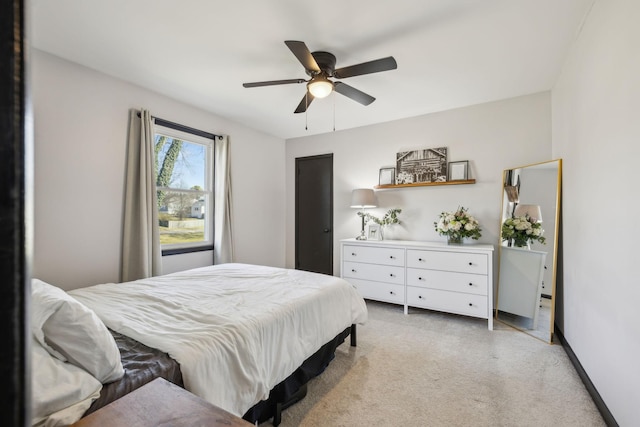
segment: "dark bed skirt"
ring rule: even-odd
[[[144,385],[156,378],[161,377],[183,388],[184,386],[179,364],[167,354],[159,350],[148,347],[129,337],[110,330],[119,349],[125,373],[122,379],[115,382],[104,385],[99,397],[82,416],[85,416],[93,412]],[[280,411],[301,399],[306,395],[306,385],[309,380],[322,373],[334,357],[336,348],[343,343],[347,336],[352,335],[351,345],[355,345],[355,325],[339,333],[335,338],[324,345],[288,377],[272,389],[267,400],[259,402],[246,412],[243,418],[254,424],[257,420],[260,424],[274,416],[274,425],[278,425],[280,421]]]
[[[306,385],[308,381],[322,373],[335,356],[335,350],[351,333],[352,327],[349,327],[342,332],[338,334],[335,338],[324,345],[315,353],[303,362],[304,363],[287,378],[272,389],[269,395],[268,399],[259,402],[246,412],[242,418],[252,423],[262,423],[273,417],[274,417],[273,425],[277,426],[280,421],[280,410],[284,409],[302,399],[306,394]],[[351,345],[356,345],[353,341]]]

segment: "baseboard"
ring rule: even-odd
[[[606,405],[604,401],[591,381],[588,375],[582,366],[580,362],[556,324],[555,330],[555,334],[559,339],[564,349],[573,365],[600,413],[608,427],[618,427],[618,424]]]

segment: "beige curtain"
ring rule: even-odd
[[[162,256],[159,235],[155,173],[154,146],[154,124],[150,113],[146,110],[141,110],[139,118],[137,110],[130,110],[126,182],[124,208],[124,223],[122,240],[121,281],[130,281],[162,274],[161,268]]]
[[[219,264],[233,262],[234,256],[233,250],[232,227],[231,220],[232,216],[230,166],[230,162],[229,143],[228,136],[223,136],[222,139],[215,140],[215,167],[214,171],[215,177],[215,203],[214,246],[214,264]]]

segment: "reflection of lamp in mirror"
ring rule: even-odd
[[[514,214],[515,217],[529,217],[532,222],[538,223],[542,222],[542,217],[541,210],[539,205],[523,204],[518,204],[515,209]]]
[[[359,208],[363,210],[359,214],[362,219],[362,227],[360,236],[356,237],[356,239],[361,240],[366,240],[365,232],[364,228],[365,224],[365,212],[366,208],[373,208],[377,206],[377,204],[374,192],[372,189],[356,189],[352,191],[351,208]]]

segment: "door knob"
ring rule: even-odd
[[[330,230],[329,228],[325,228],[323,231],[325,232],[323,233],[327,233],[331,231]]]

